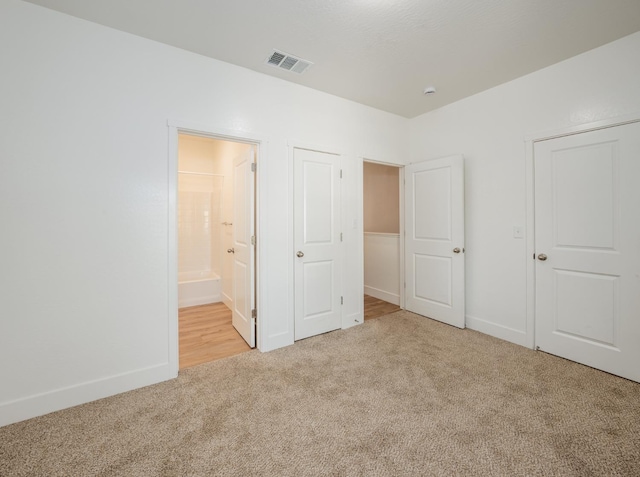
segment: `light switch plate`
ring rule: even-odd
[[[516,225],[513,228],[513,237],[516,238],[520,239],[524,238],[524,227]]]

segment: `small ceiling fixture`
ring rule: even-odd
[[[273,50],[272,54],[267,59],[265,63],[271,66],[301,74],[309,67],[314,64],[311,62],[277,50]]]
[[[432,95],[436,93],[436,88],[433,86],[427,86],[426,88],[425,86],[424,92],[423,90],[424,95]]]

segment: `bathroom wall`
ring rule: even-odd
[[[208,182],[215,188],[218,207],[213,210],[211,227],[212,237],[210,254],[211,258],[210,270],[221,279],[221,300],[230,308],[233,300],[233,254],[227,252],[233,247],[233,202],[234,196],[233,185],[234,159],[246,153],[252,146],[248,144],[234,142],[184,134],[179,134],[179,171],[185,171],[209,173],[215,176],[195,176],[179,175],[179,180],[192,187],[201,182]],[[179,253],[183,252],[183,247],[192,246],[188,240],[183,240],[179,229]],[[179,260],[179,274],[181,264]]]
[[[222,227],[222,200],[224,176],[214,175],[214,163],[216,159],[216,145],[211,139],[185,135],[179,135],[178,190],[178,270],[179,282],[203,278],[219,278],[222,267],[222,251],[221,247]]]

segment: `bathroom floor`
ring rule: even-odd
[[[223,303],[215,303],[179,309],[179,368],[183,369],[208,362],[242,353],[251,349],[233,327],[232,322],[232,311]]]

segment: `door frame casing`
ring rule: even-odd
[[[167,123],[169,148],[168,161],[168,266],[167,274],[168,292],[168,362],[175,378],[178,374],[179,366],[178,294],[178,241],[177,218],[178,160],[178,134],[192,135],[225,141],[250,144],[255,147],[257,164],[255,180],[256,205],[255,210],[255,234],[257,238],[255,253],[256,303],[257,315],[263,319],[258,319],[256,327],[256,347],[262,351],[265,347],[263,330],[267,328],[264,322],[268,316],[263,297],[267,295],[264,286],[266,279],[262,275],[266,269],[264,261],[266,256],[265,248],[260,239],[265,223],[266,187],[261,187],[267,176],[267,161],[263,159],[267,157],[268,137],[263,135],[232,130],[214,126],[185,121],[168,119]]]
[[[640,112],[630,114],[611,118],[603,120],[560,129],[544,131],[526,135],[524,139],[525,143],[525,153],[526,231],[525,235],[526,245],[526,311],[525,315],[526,325],[526,335],[524,345],[535,350],[535,300],[536,296],[535,283],[535,183],[534,169],[535,165],[535,155],[534,151],[535,143],[578,134],[640,122]]]

